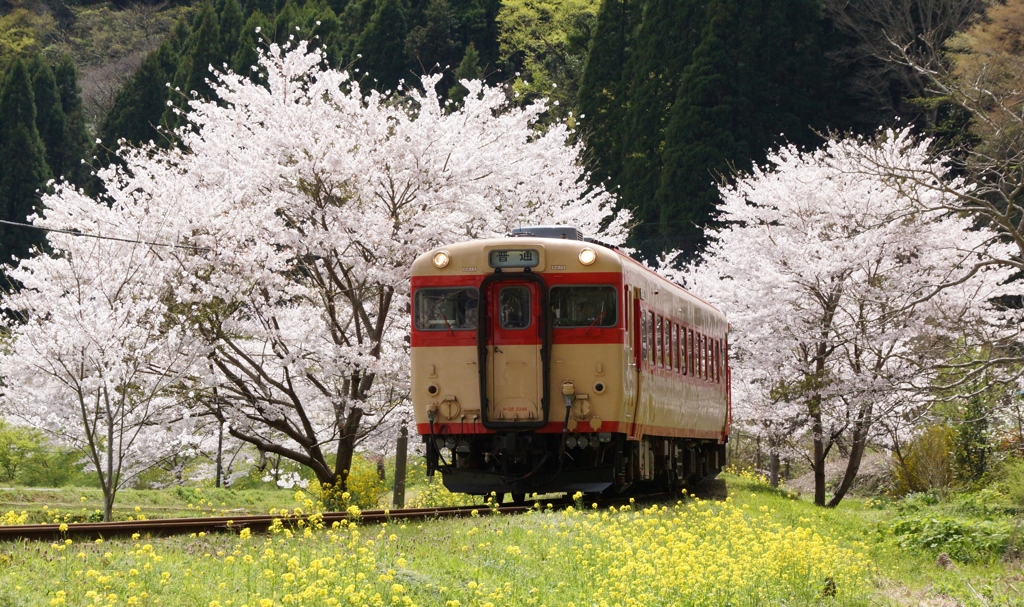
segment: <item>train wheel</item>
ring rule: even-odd
[[[491,505],[496,507],[501,506],[504,501],[505,497],[505,493],[499,492],[492,495],[491,498]]]
[[[514,492],[510,494],[511,498],[513,504],[517,506],[525,505],[526,501],[526,493],[516,493]]]

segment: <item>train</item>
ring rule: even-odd
[[[696,484],[716,476],[724,467],[731,420],[731,400],[727,318],[721,311],[614,247],[585,236],[569,225],[516,228],[508,237],[472,240],[435,248],[418,256],[411,267],[411,398],[417,432],[424,442],[428,475],[439,472],[448,491],[477,495],[507,495],[522,503],[530,494],[656,492]]]

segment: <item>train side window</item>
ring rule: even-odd
[[[648,362],[649,364],[654,365],[656,360],[655,327],[655,321],[656,315],[652,310],[649,314],[649,322],[648,327],[650,343]]]
[[[711,341],[706,334],[706,336],[703,336],[703,344],[705,351],[705,382],[711,380]]]
[[[649,345],[648,332],[648,324],[647,315],[641,311],[640,315],[641,325],[640,332],[641,330],[641,356],[644,361],[648,360]]]
[[[701,337],[702,363],[702,379],[707,381],[708,377],[708,371],[710,366],[710,362],[708,354],[707,342],[707,336],[702,334]]]
[[[583,286],[573,285],[571,286],[553,286],[550,290],[550,301],[552,324],[555,328],[586,327],[614,327],[618,324],[617,311],[618,294],[615,287],[608,285],[593,285]]]
[[[674,325],[670,319],[666,319],[665,345],[666,347],[665,366],[670,372],[674,366],[674,352],[672,344],[673,342],[672,337]]]
[[[700,379],[705,379],[706,361],[705,362],[706,354],[703,348],[703,335],[699,333],[695,333],[695,345],[697,360],[697,377]]]
[[[664,361],[664,356],[665,352],[664,345],[664,324],[662,316],[657,316],[656,335],[656,361],[658,366],[663,368],[665,366]]]
[[[683,355],[683,375],[689,375],[689,371],[690,357],[686,353],[686,328],[684,327],[679,330],[679,336],[682,340],[679,345],[679,353]]]
[[[716,383],[721,383],[721,344],[720,340],[715,340],[715,379]]]
[[[415,329],[423,331],[448,331],[476,329],[479,297],[477,288],[468,287],[448,288],[436,288],[424,287],[416,290],[413,303]]]
[[[674,372],[678,372],[679,368],[678,334],[679,328],[677,323],[672,323],[671,342],[672,368]]]
[[[687,360],[688,358],[688,370],[687,374],[691,376],[695,375],[695,361],[693,345],[693,332],[690,328],[684,338],[685,343],[688,353]]]

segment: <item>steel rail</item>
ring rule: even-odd
[[[180,518],[127,521],[14,525],[0,526],[0,542],[35,541],[91,540],[133,536],[153,537],[222,532],[237,532],[246,528],[258,533],[266,532],[279,519],[283,525],[293,528],[310,523],[310,515],[288,516],[290,515],[253,515]],[[489,505],[366,510],[352,516],[347,512],[328,512],[320,514],[320,520],[326,527],[341,521],[355,521],[359,524],[492,515],[497,514],[520,514],[534,509],[548,507],[563,508],[575,503],[569,496],[524,504],[493,507]],[[595,502],[601,507],[628,503],[631,497],[624,496],[612,498],[585,498],[586,508]],[[633,496],[636,501],[648,502],[668,498],[666,494]]]

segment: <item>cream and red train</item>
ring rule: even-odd
[[[631,486],[651,488],[692,483],[716,475],[723,465],[731,415],[726,319],[720,311],[614,249],[580,237],[574,228],[542,227],[517,230],[513,237],[452,244],[420,255],[412,267],[411,389],[417,429],[424,438],[429,472],[442,471],[444,485],[451,491],[474,494],[511,493],[516,500],[529,493],[621,491]]]

